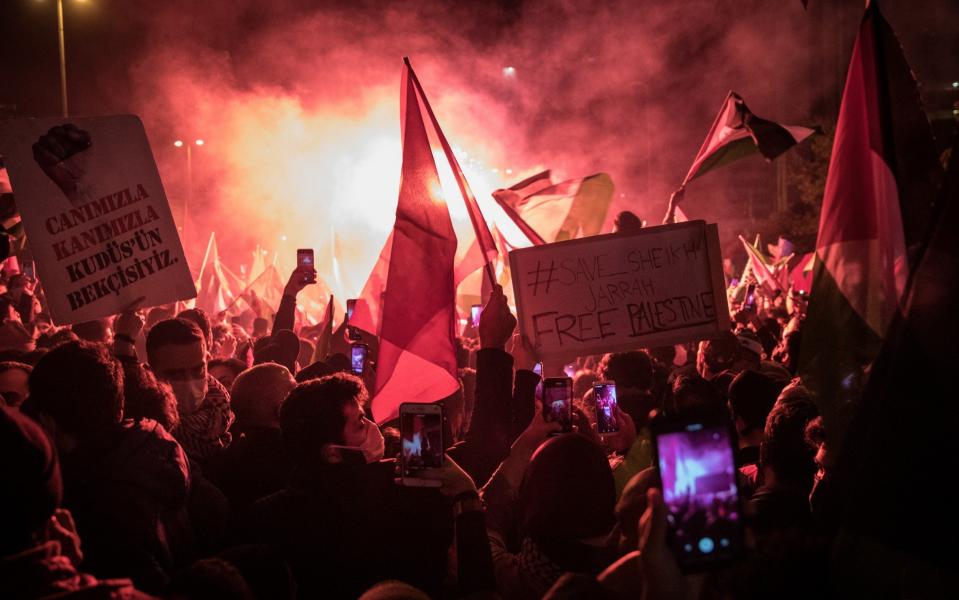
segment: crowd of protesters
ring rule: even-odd
[[[444,399],[446,454],[444,467],[424,472],[438,487],[398,486],[395,462],[400,446],[394,422],[377,427],[369,412],[375,367],[375,340],[369,338],[372,360],[360,377],[350,372],[349,337],[341,326],[329,342],[318,328],[295,329],[296,296],[316,273],[294,271],[272,322],[163,307],[127,310],[113,318],[62,327],[53,326],[23,273],[4,274],[0,334],[0,478],[0,597],[9,598],[560,598],[822,597],[829,587],[826,550],[837,529],[830,455],[814,401],[796,374],[805,299],[793,294],[730,295],[734,328],[709,341],[580,358],[564,368],[574,377],[574,433],[562,433],[542,416],[534,356],[520,338],[503,290],[494,289],[476,327],[460,340],[460,391]],[[660,412],[721,414],[736,430],[738,479],[748,531],[748,553],[732,565],[696,575],[683,575],[666,544],[666,511],[653,461],[650,419]],[[596,432],[591,385],[608,379],[618,384],[617,434],[601,436]]]

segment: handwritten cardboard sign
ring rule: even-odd
[[[516,250],[510,253],[510,264],[521,332],[545,359],[566,359],[585,355],[674,344],[707,338],[729,329],[729,314],[725,294],[717,227],[701,221],[691,221],[673,225],[645,228],[634,234],[608,234]]]
[[[53,321],[68,324],[112,315],[142,296],[144,308],[196,296],[196,291],[142,123],[135,115],[87,118],[0,120],[0,150],[9,172],[15,200],[20,213]]]

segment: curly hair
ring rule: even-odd
[[[63,344],[55,348],[42,357],[34,368],[29,379],[30,396],[26,403],[28,412],[33,411],[46,414],[53,419],[57,427],[68,433],[90,434],[119,423],[123,417],[124,404],[122,367],[103,346],[88,342],[75,341]]]
[[[349,373],[338,372],[334,374],[300,383],[287,396],[280,409],[280,424],[284,440],[292,456],[301,461],[315,457],[325,444],[343,444],[343,433],[346,422],[343,409],[355,401],[362,409],[368,401],[368,394],[361,379]]]

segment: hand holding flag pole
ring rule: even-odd
[[[676,212],[679,203],[683,198],[685,191],[685,181],[678,189],[671,194],[667,213],[663,221],[664,225],[676,223]]]

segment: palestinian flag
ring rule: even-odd
[[[922,581],[935,582],[924,595],[946,597],[952,595],[951,579],[955,572],[953,541],[959,528],[954,496],[936,491],[933,483],[959,471],[959,455],[955,450],[955,425],[959,417],[955,388],[955,335],[959,328],[959,277],[959,160],[959,136],[954,138],[947,180],[937,203],[932,233],[916,263],[898,313],[888,329],[861,402],[861,407],[847,438],[836,472],[848,474],[845,513],[840,513],[845,552],[837,556],[836,568],[862,597],[879,597],[901,587],[904,567],[923,573]],[[918,515],[935,515],[934,521],[920,527],[915,520]],[[901,567],[876,569],[876,565]]]
[[[681,186],[682,189],[692,180],[712,170],[758,152],[768,160],[772,160],[815,133],[816,129],[780,124],[757,117],[748,109],[742,97],[730,90],[707,136]]]
[[[494,192],[493,197],[526,239],[518,239],[503,227],[500,228],[508,242],[516,248],[595,235],[601,232],[615,189],[611,178],[605,172],[552,185],[549,171],[545,171],[507,189],[501,189]]]
[[[812,289],[803,339],[800,369],[804,382],[816,392],[830,440],[837,449],[846,429],[838,416],[851,413],[841,407],[860,398],[867,368],[876,357],[891,321],[900,312],[902,297],[915,261],[909,250],[919,247],[931,223],[932,210],[942,173],[929,122],[921,106],[917,85],[896,36],[873,2],[866,10],[853,51],[842,100],[821,211]]]
[[[764,288],[767,293],[771,293],[776,291],[785,292],[780,275],[791,257],[785,257],[774,262],[762,254],[758,247],[752,245],[744,238],[740,234],[739,238],[746,251],[752,273],[756,279],[758,284]]]

